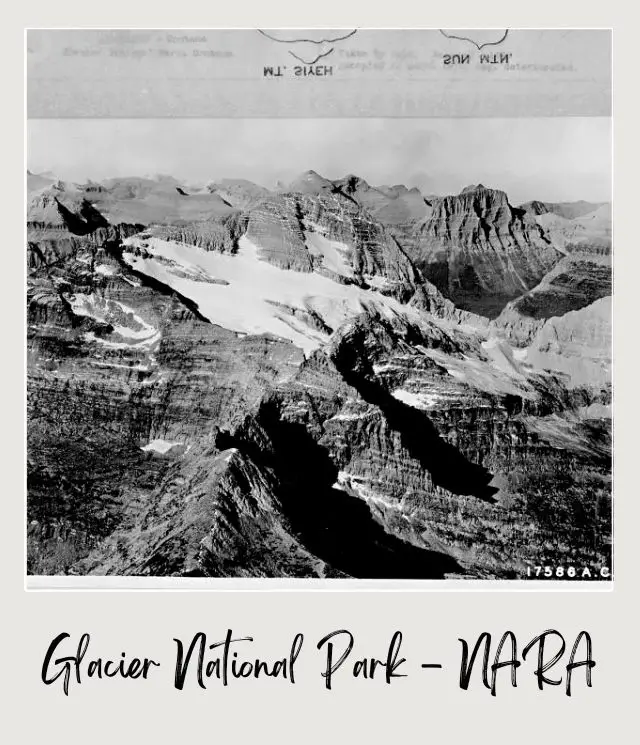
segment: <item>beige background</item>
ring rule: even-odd
[[[331,16],[326,6],[279,2],[277,11],[263,5],[253,14],[237,2],[224,15],[214,3],[181,3],[165,7],[155,3],[112,2],[92,9],[85,3],[46,4],[32,1],[22,15],[5,13],[2,206],[5,279],[1,295],[5,337],[2,384],[4,490],[2,699],[7,711],[1,725],[8,743],[207,742],[243,743],[272,740],[286,743],[345,742],[535,742],[628,743],[637,735],[634,632],[637,627],[637,576],[635,541],[639,515],[636,483],[637,359],[637,101],[635,80],[638,19],[614,1],[592,13],[584,2],[541,2],[516,10],[513,3],[456,3],[455,8],[416,3],[412,11],[396,2],[382,13],[354,2]],[[612,593],[379,592],[361,593],[25,592],[23,588],[24,420],[23,289],[24,284],[23,124],[22,31],[23,26],[263,26],[357,26],[375,26],[614,26],[615,206],[616,256],[615,343],[616,410],[615,503],[616,587]],[[228,627],[256,637],[256,649],[266,655],[281,652],[296,631],[304,631],[309,645],[300,660],[300,683],[292,687],[268,683],[178,692],[172,688],[170,663],[146,684],[115,680],[78,687],[67,700],[57,688],[39,682],[40,664],[49,641],[59,632],[91,632],[95,652],[117,657],[120,651],[171,659],[174,635],[188,638],[199,629],[218,639]],[[516,631],[521,645],[550,626],[570,637],[583,628],[592,633],[596,662],[591,690],[577,684],[570,700],[560,687],[538,692],[529,666],[523,669],[517,690],[504,686],[495,698],[477,684],[467,693],[457,689],[458,637],[472,638],[485,629],[499,635],[507,628]],[[339,627],[351,628],[363,653],[380,654],[397,627],[405,634],[404,654],[415,666],[410,676],[388,687],[380,683],[342,679],[332,693],[325,692],[319,675],[321,662],[311,648],[319,636]],[[420,661],[442,661],[445,671],[419,671]]]

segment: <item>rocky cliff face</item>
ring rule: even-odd
[[[379,218],[388,205],[359,180],[327,181],[303,178],[299,189],[252,196],[232,199],[193,206],[171,181],[128,180],[90,186],[100,196],[85,206],[86,189],[60,187],[54,196],[36,192],[29,222],[28,296],[28,572],[40,574],[113,574],[200,576],[445,578],[523,577],[528,564],[610,565],[609,312],[606,299],[597,300],[597,263],[558,266],[537,289],[554,293],[554,314],[530,312],[537,325],[523,341],[508,323],[495,323],[456,307],[421,271],[414,244],[401,242],[403,233]],[[487,190],[474,189],[436,205],[421,227],[447,257],[469,256],[488,289],[558,263],[540,228]],[[375,191],[391,202],[407,195],[402,187],[381,187]],[[491,280],[485,253],[498,254],[499,280]],[[152,207],[171,202],[176,210],[145,221]],[[123,203],[132,220],[122,223]]]
[[[431,213],[419,222],[408,225],[402,231],[409,255],[425,276],[459,307],[492,317],[509,300],[534,287],[557,262],[561,256],[533,218],[509,204],[505,193],[478,185],[464,190],[460,194],[431,200]]]
[[[357,284],[401,297],[408,297],[413,294],[419,281],[414,267],[389,233],[365,211],[354,202],[340,193],[323,193],[316,195],[288,193],[261,202],[250,212],[246,236],[260,248],[262,258],[281,268],[307,272],[317,271],[338,281]]]
[[[239,213],[233,213],[208,220],[183,224],[154,225],[148,233],[163,240],[195,246],[206,251],[214,251],[224,253],[232,253],[237,250],[238,240],[246,231],[246,217]]]

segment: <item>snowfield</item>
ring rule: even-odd
[[[143,239],[133,236],[124,241],[125,248],[139,247],[151,256],[137,256],[126,248],[123,258],[132,268],[164,283],[196,303],[201,313],[211,322],[238,333],[255,334],[270,334],[290,340],[308,354],[328,341],[329,335],[314,326],[313,317],[320,317],[326,326],[334,331],[349,318],[357,315],[367,308],[375,309],[388,318],[398,315],[409,316],[415,323],[420,320],[416,311],[377,292],[338,283],[322,275],[281,269],[259,258],[259,248],[245,237],[240,238],[238,252],[233,255],[205,251],[200,248],[154,238]],[[315,251],[322,254],[324,266],[345,276],[350,269],[341,245],[314,233],[311,239]]]

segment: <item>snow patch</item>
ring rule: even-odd
[[[597,403],[593,403],[588,406],[579,408],[579,414],[585,418],[608,419],[612,419],[612,409],[611,405]]]
[[[174,442],[168,441],[161,439],[154,439],[145,446],[140,449],[147,452],[154,452],[162,454],[165,454],[171,450],[171,448],[184,444],[180,442]]]
[[[398,364],[394,363],[374,363],[372,367],[373,371],[377,374],[385,372],[389,372],[393,371],[394,372],[398,371]]]
[[[98,361],[99,360],[91,360],[89,364],[96,367],[107,368],[125,369],[125,370],[133,372],[149,372],[151,368],[147,365],[128,365],[119,363]]]
[[[377,290],[383,290],[388,289],[394,285],[388,278],[376,275],[364,275],[365,280],[369,286]]]
[[[392,503],[379,496],[364,485],[362,477],[355,476],[344,471],[339,471],[337,479],[332,488],[347,492],[351,491],[354,495],[367,503],[373,503],[388,509],[392,509],[401,513],[403,511],[400,503]]]
[[[223,452],[225,453],[224,454],[223,460],[226,464],[230,461],[233,456],[239,452],[237,448],[230,448]]]
[[[401,389],[397,389],[392,392],[392,396],[398,400],[414,408],[422,410],[432,408],[443,402],[442,401],[442,397],[432,393],[416,393]]]
[[[349,278],[354,276],[353,270],[349,262],[351,250],[346,244],[328,239],[322,234],[326,232],[321,226],[311,222],[305,224],[312,229],[304,231],[305,241],[310,252],[313,256],[322,258],[322,266],[339,275]]]
[[[483,348],[493,364],[489,364],[481,359],[475,359],[464,355],[460,357],[446,354],[438,350],[419,346],[420,351],[444,369],[449,375],[470,387],[493,394],[501,395],[506,394],[519,395],[527,397],[533,397],[535,393],[528,381],[526,375],[513,361],[509,361],[499,347],[492,343]]]
[[[466,375],[465,374],[462,370],[450,368],[446,368],[447,373],[451,376],[455,378],[460,380],[464,380],[466,379]]]
[[[87,342],[96,342],[111,348],[128,348],[132,346],[148,348],[156,344],[161,339],[161,332],[141,318],[133,309],[118,301],[113,301],[91,294],[76,293],[68,298],[74,315],[88,317],[101,323],[109,324],[114,328],[110,335],[116,335],[127,341],[114,341],[97,336],[94,332],[85,332],[84,337]]]
[[[104,264],[101,264],[94,266],[94,272],[101,275],[106,276],[113,276],[119,273],[115,267],[110,265]]]
[[[508,374],[512,374],[520,372],[518,364],[514,357],[512,348],[506,341],[497,337],[490,337],[481,343],[481,346],[493,364],[493,366],[499,370]]]
[[[351,421],[363,419],[369,415],[365,412],[362,413],[340,413],[332,417],[328,421]]]

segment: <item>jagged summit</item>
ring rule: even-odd
[[[469,193],[482,192],[490,192],[505,193],[500,190],[489,187],[481,183],[476,184],[472,184],[465,187],[460,191],[460,195]]]
[[[474,185],[470,185],[466,187],[458,194],[450,195],[440,198],[442,201],[447,200],[451,203],[458,201],[467,204],[471,201],[475,204],[480,204],[487,205],[498,204],[506,206],[510,206],[507,193],[502,190],[488,187],[481,183]]]
[[[554,248],[532,217],[510,205],[506,193],[479,185],[467,187],[460,193],[432,199],[432,213],[399,237],[420,269],[445,295],[459,306],[491,317],[498,314],[507,301],[534,287],[561,258],[561,253]]]
[[[354,174],[349,174],[344,177],[333,182],[337,188],[338,188],[344,193],[351,196],[359,192],[367,191],[373,188],[368,183],[365,179]]]
[[[549,206],[543,202],[538,200],[534,200],[520,205],[520,209],[530,213],[536,216],[546,214],[550,212]]]

